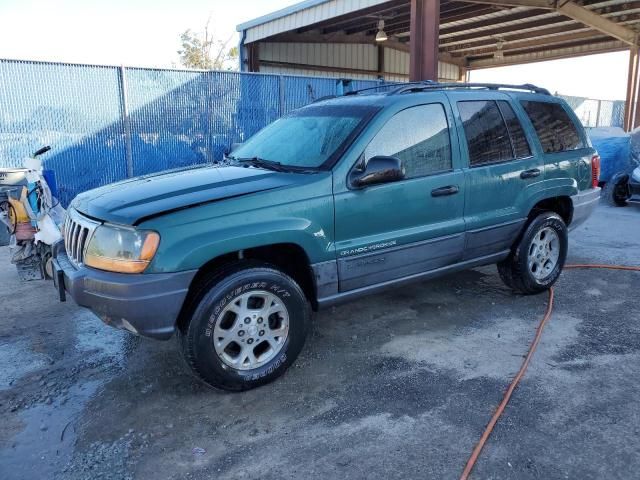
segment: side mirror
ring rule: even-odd
[[[353,171],[351,181],[352,185],[356,187],[361,188],[372,185],[387,183],[401,180],[405,178],[405,170],[400,159],[389,156],[376,156],[369,159],[364,170],[358,171]]]

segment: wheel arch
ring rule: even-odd
[[[574,208],[572,198],[568,195],[560,195],[542,199],[533,205],[529,212],[527,224],[531,222],[536,217],[541,213],[547,211],[551,211],[557,213],[564,221],[567,227],[572,223]]]
[[[315,277],[313,272],[308,254],[303,247],[295,243],[273,243],[229,252],[216,256],[200,267],[191,282],[188,293],[177,322],[178,328],[183,328],[189,320],[190,315],[204,292],[203,286],[229,271],[241,268],[244,264],[248,267],[259,263],[266,264],[281,271],[291,277],[300,287],[314,310],[318,307],[316,291]]]

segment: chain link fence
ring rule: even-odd
[[[264,126],[290,111],[336,92],[336,79],[230,72],[150,69],[0,60],[0,167],[21,167],[25,157],[45,144],[54,148],[45,158],[46,166],[57,173],[61,202],[66,205],[80,192],[130,177],[172,168],[178,168],[220,160],[232,143],[244,141]],[[375,81],[353,81],[353,88],[364,88],[376,85]]]
[[[621,101],[602,100],[571,96],[559,95],[562,98],[569,104],[583,124],[586,128],[601,127],[623,127],[624,122],[625,102]]]
[[[337,79],[316,77],[231,72],[130,68],[9,60],[0,60],[0,167],[20,167],[25,157],[45,144],[54,148],[45,158],[46,167],[56,172],[61,200],[65,206],[80,192],[130,177],[172,168],[178,168],[220,160],[232,143],[242,142],[266,125],[286,113],[323,97],[336,94]],[[565,96],[586,126],[617,126],[622,124],[623,102],[602,102]],[[379,85],[377,81],[353,80],[351,87],[357,89]]]

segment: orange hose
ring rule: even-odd
[[[537,328],[535,336],[533,341],[517,375],[514,377],[502,400],[498,406],[466,464],[461,476],[459,480],[467,480],[478,459],[481,452],[510,399],[515,389],[524,375],[541,338],[542,333],[552,314],[554,299],[554,291],[552,287],[549,291],[549,302],[545,314]],[[597,265],[577,264],[575,265],[565,265],[564,268],[573,269],[585,268],[586,269],[604,269],[634,271],[640,271],[640,266]]]
[[[629,266],[607,265],[602,265],[596,264],[592,265],[582,264],[576,264],[574,265],[565,265],[564,268],[567,269],[606,269],[617,270],[636,271],[640,271],[640,266]]]

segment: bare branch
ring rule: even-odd
[[[235,47],[229,48],[229,44],[233,38],[233,33],[226,41],[216,39],[215,33],[211,28],[211,22],[212,14],[210,14],[200,34],[196,33],[189,29],[181,34],[180,39],[182,48],[178,51],[181,63],[188,68],[209,69],[233,69],[237,68],[236,61],[238,57],[238,49]]]

